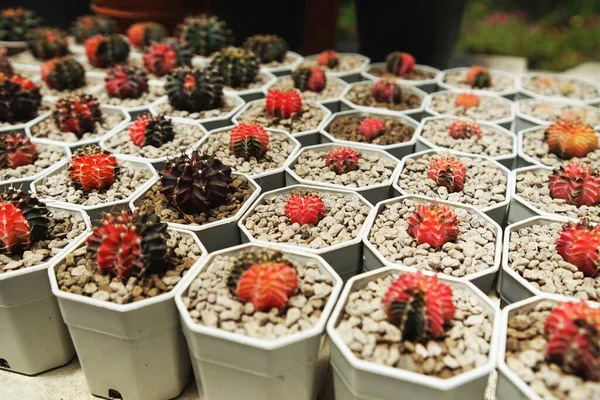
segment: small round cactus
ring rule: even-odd
[[[164,25],[154,22],[139,22],[130,26],[127,31],[127,37],[132,45],[143,48],[150,45],[155,42],[160,42],[168,36],[168,32]]]
[[[410,54],[402,52],[392,52],[386,56],[385,63],[386,71],[391,74],[398,76],[402,76],[413,72],[416,61],[414,57]]]
[[[0,135],[0,169],[4,169],[9,168],[14,169],[23,166],[33,164],[37,158],[36,146],[30,139],[20,132],[11,132]]]
[[[11,255],[20,253],[29,248],[31,244],[43,239],[49,235],[50,214],[46,207],[36,198],[29,195],[21,191],[10,188],[2,193],[0,193],[0,253]]]
[[[26,40],[26,34],[30,31],[42,25],[43,19],[37,15],[34,11],[21,8],[7,8],[0,11],[0,41],[22,41]]]
[[[269,134],[262,126],[256,123],[241,123],[232,129],[230,136],[230,149],[236,156],[249,160],[253,157],[258,159],[266,153],[269,142]]]
[[[325,159],[325,163],[331,171],[333,171],[337,174],[343,174],[352,171],[356,170],[358,167],[359,153],[355,150],[351,148],[347,147],[337,147],[328,153]]]
[[[241,301],[250,302],[254,307],[255,311],[267,311],[273,308],[282,309],[287,305],[288,298],[295,293],[298,286],[298,278],[294,269],[286,264],[273,262],[266,262],[268,263],[255,264],[245,271],[239,279],[235,293]]]
[[[76,18],[71,27],[71,32],[78,43],[84,43],[86,39],[96,35],[108,35],[117,33],[118,30],[116,21],[109,17],[98,15],[87,15]]]
[[[359,133],[368,140],[371,141],[377,137],[382,135],[385,131],[385,123],[382,119],[375,117],[369,117],[362,120],[359,126]]]
[[[294,85],[298,90],[303,91],[320,92],[324,90],[327,84],[327,79],[325,73],[320,68],[316,67],[301,67],[292,72],[292,78]]]
[[[593,171],[592,167],[576,162],[571,162],[556,169],[549,176],[548,186],[552,198],[565,200],[567,204],[579,206],[594,206],[600,204],[600,172]]]
[[[282,119],[292,118],[302,112],[302,99],[299,93],[295,90],[279,91],[281,90],[270,89],[267,94],[265,104],[266,110],[269,115],[276,118],[284,118]]]
[[[440,157],[432,160],[428,167],[428,178],[436,182],[439,186],[443,186],[447,188],[449,192],[458,192],[463,190],[467,169],[463,162],[457,158],[453,157]]]
[[[219,75],[223,77],[225,85],[234,88],[247,88],[251,83],[255,82],[259,72],[259,61],[255,54],[245,49],[239,48],[228,47],[214,54],[210,63],[209,68]]]
[[[102,112],[96,98],[90,95],[75,96],[65,97],[57,101],[53,113],[53,117],[55,124],[61,132],[70,132],[75,134],[80,140],[85,133],[95,133],[97,123],[102,123]]]
[[[105,87],[107,94],[111,97],[119,98],[123,99],[128,98],[140,98],[143,94],[148,92],[148,79],[146,74],[140,67],[129,67],[120,65],[108,70],[105,79]]]
[[[165,86],[171,106],[176,109],[192,112],[196,112],[220,108],[223,104],[223,78],[206,69],[198,68],[193,69],[189,68],[179,68],[169,75]]]
[[[492,83],[491,73],[488,68],[481,66],[474,65],[467,72],[466,79],[466,83],[473,88],[487,88],[491,87]]]
[[[569,159],[575,157],[579,158],[584,157],[589,153],[598,149],[598,139],[592,127],[580,121],[568,120],[558,120],[546,128],[545,135],[545,139],[548,145],[549,152],[555,154],[562,159]]]
[[[202,56],[208,56],[217,51],[229,46],[233,43],[233,37],[232,32],[228,27],[226,23],[213,16],[209,17],[205,15],[187,17],[176,29],[176,35],[180,40],[188,43],[194,54]]]
[[[66,33],[58,29],[44,27],[34,29],[27,33],[28,48],[34,57],[41,60],[48,60],[52,58],[61,57],[66,55],[69,53]]]
[[[175,135],[172,122],[164,116],[143,115],[138,117],[128,129],[129,137],[133,143],[140,147],[147,146],[152,146],[158,148],[164,144],[173,140]]]
[[[426,243],[435,248],[440,248],[444,243],[455,241],[458,236],[459,220],[449,207],[440,205],[435,201],[430,204],[418,204],[416,208],[416,212],[409,217],[408,222],[408,230],[411,236],[420,244]]]
[[[600,270],[600,225],[591,225],[588,220],[583,220],[577,223],[568,223],[562,226],[562,230],[556,242],[556,250],[565,261],[574,265],[587,277],[596,277]]]
[[[72,155],[69,165],[69,176],[70,180],[76,188],[89,192],[101,190],[109,188],[114,183],[119,172],[119,164],[117,159],[109,152],[95,145],[91,145],[79,149]]]
[[[0,121],[11,123],[25,121],[29,120],[37,116],[38,110],[41,104],[41,96],[39,88],[34,82],[30,80],[17,75],[8,76],[0,73]]]
[[[148,72],[160,77],[164,76],[170,73],[178,67],[185,67],[191,65],[192,55],[188,44],[184,42],[179,42],[173,39],[168,39],[160,43],[154,43],[147,47],[143,56],[143,61],[144,67]]]
[[[449,128],[449,134],[452,138],[457,139],[466,139],[474,137],[477,139],[481,139],[482,135],[482,131],[481,126],[474,121],[456,120],[458,121],[453,122]]]
[[[332,50],[328,50],[320,53],[317,59],[317,64],[322,67],[330,68],[330,69],[334,68],[338,66],[340,62],[340,57],[338,53]]]
[[[439,337],[443,334],[445,325],[451,322],[455,314],[455,306],[453,302],[453,291],[451,286],[439,282],[437,276],[429,277],[423,275],[421,271],[414,273],[406,273],[400,276],[388,289],[383,298],[383,305],[387,315],[388,322],[400,328],[402,340],[415,340],[420,342]]]
[[[102,68],[113,66],[117,64],[123,63],[128,59],[130,51],[129,45],[127,41],[122,35],[114,34],[108,35],[96,35],[89,38],[85,41],[85,45],[86,55],[90,64],[95,67]]]
[[[466,109],[480,106],[480,98],[478,95],[471,93],[461,93],[456,95],[455,100],[455,107],[462,107]]]
[[[45,62],[41,67],[41,74],[43,80],[49,88],[61,91],[70,90],[74,90],[85,86],[86,82],[84,67],[72,57],[66,57],[62,58],[56,58]]]
[[[269,35],[260,34],[249,37],[245,40],[242,47],[253,52],[259,59],[261,63],[265,64],[273,62],[283,62],[288,49],[288,46],[284,39],[275,35]]]
[[[323,201],[318,195],[312,194],[292,194],[288,199],[285,205],[285,213],[291,223],[297,223],[300,225],[316,225],[324,217],[325,211],[325,207]]]
[[[386,103],[393,104],[397,104],[401,103],[402,99],[402,90],[400,85],[391,81],[382,79],[375,83],[371,91],[372,96],[374,97],[376,101]]]

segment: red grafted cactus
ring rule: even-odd
[[[449,130],[449,134],[452,138],[457,139],[465,139],[473,137],[479,140],[482,136],[482,131],[481,126],[474,121],[457,120],[451,124]]]
[[[339,65],[340,59],[339,54],[332,50],[328,50],[320,53],[317,59],[317,65],[329,68],[334,68]]]
[[[439,282],[437,276],[429,277],[423,275],[421,271],[414,273],[406,273],[400,276],[388,289],[383,299],[383,304],[390,323],[400,328],[403,340],[416,340],[421,341],[441,336],[444,331],[444,325],[448,324],[453,318],[455,313],[455,307],[453,301],[453,290],[449,285]]]
[[[278,118],[284,118],[282,119],[292,118],[302,112],[302,99],[299,93],[295,90],[282,91],[273,89],[267,92],[265,104],[267,113],[271,116]]]
[[[230,149],[237,157],[241,157],[248,160],[252,157],[259,158],[265,154],[267,150],[269,142],[269,134],[262,126],[256,123],[241,123],[232,129],[230,136]]]
[[[573,162],[555,169],[549,177],[549,188],[551,197],[557,199],[563,199],[569,204],[580,206],[584,205],[589,206],[594,206],[600,204],[600,172],[594,170],[589,166],[579,163]]]
[[[114,182],[119,171],[119,165],[117,159],[109,152],[101,149],[95,145],[91,145],[86,147],[78,149],[71,158],[69,166],[69,177],[71,181],[76,187],[86,191],[102,190],[111,186]]]
[[[178,67],[188,66],[191,65],[192,54],[188,44],[184,42],[179,42],[174,39],[169,39],[159,43],[155,43],[147,47],[143,59],[144,67],[148,72],[160,77],[168,74],[173,71]]]
[[[19,167],[32,164],[37,158],[36,145],[21,132],[11,132],[0,136],[0,169],[10,168],[14,169]]]
[[[492,84],[492,80],[490,72],[488,68],[486,67],[475,65],[470,68],[467,73],[466,78],[466,83],[474,88],[489,88]]]
[[[412,237],[420,244],[427,243],[432,247],[437,248],[448,242],[455,241],[458,236],[458,228],[460,223],[457,217],[449,207],[434,202],[430,204],[418,204],[416,208],[416,212],[409,217],[408,222],[408,230]]]
[[[359,156],[358,152],[351,148],[347,147],[337,147],[329,152],[326,157],[325,162],[329,169],[333,171],[337,174],[343,174],[352,171],[356,170],[358,167],[358,160]]]
[[[372,140],[381,135],[385,132],[385,123],[382,119],[375,117],[370,117],[362,120],[359,126],[359,133],[368,140]]]
[[[463,162],[459,159],[454,157],[440,157],[432,160],[429,165],[428,170],[428,178],[434,180],[439,186],[443,186],[447,188],[449,192],[458,192],[463,190],[467,169]]]
[[[130,26],[127,31],[127,37],[130,43],[137,47],[145,47],[154,42],[159,42],[168,36],[168,33],[165,27],[161,24],[154,22],[138,22]]]
[[[35,117],[41,104],[41,96],[39,88],[34,82],[18,75],[8,76],[0,73],[0,121],[12,123],[19,121],[26,121]]]
[[[325,207],[322,200],[318,195],[306,194],[305,195],[299,194],[294,194],[290,196],[285,205],[285,212],[287,216],[292,223],[297,223],[301,225],[316,225],[324,217],[325,211]]]
[[[399,104],[402,100],[402,90],[400,85],[395,83],[388,80],[380,80],[373,85],[371,92],[372,96],[374,97],[376,101],[381,102],[393,104]]]
[[[80,140],[85,133],[94,133],[96,130],[96,123],[102,123],[102,112],[98,102],[93,96],[87,95],[81,95],[62,98],[55,104],[55,108],[53,112],[53,118],[56,126],[63,132],[69,132],[74,133]]]
[[[126,210],[118,215],[107,215],[87,240],[87,251],[96,262],[98,269],[103,272],[124,280],[132,276],[141,277],[147,272],[155,273],[165,269],[169,265],[170,261],[168,256],[169,252],[166,242],[168,237],[167,224],[161,222],[159,216],[155,214],[147,215],[132,214]]]
[[[403,52],[392,52],[386,56],[385,64],[387,72],[399,76],[412,73],[413,72],[416,61],[414,57],[411,54]]]
[[[252,303],[254,307],[255,311],[267,311],[273,308],[283,309],[287,304],[288,298],[294,294],[298,285],[298,279],[295,270],[287,264],[272,262],[253,265],[240,276],[236,290],[236,294],[240,300]]]
[[[296,88],[301,91],[321,92],[325,88],[327,83],[327,79],[323,70],[318,67],[302,67],[295,70],[292,74],[292,79]]]
[[[45,206],[35,198],[30,196],[23,192],[12,189],[8,190],[0,194],[0,252],[4,254],[15,254],[27,249],[30,245],[36,241],[47,237],[49,230],[49,213]]]
[[[175,135],[172,122],[164,116],[143,115],[138,117],[128,129],[129,136],[132,142],[138,146],[142,147],[147,145],[156,147],[160,147],[164,144],[173,140]]]
[[[556,155],[562,159],[569,159],[575,157],[581,158],[598,148],[598,139],[592,127],[583,123],[580,120],[559,120],[548,126],[545,132],[545,138],[550,152]]]
[[[594,277],[598,274],[600,267],[600,226],[596,225],[591,225],[588,220],[583,220],[577,223],[568,223],[564,225],[560,234],[556,242],[556,250],[565,261],[574,265],[586,276]]]
[[[563,111],[559,116],[559,120],[563,120],[575,123],[576,122],[581,122],[581,116],[575,112],[571,111]]]
[[[466,109],[474,107],[478,107],[480,104],[480,98],[478,95],[471,93],[461,93],[455,96],[455,107],[463,107]]]
[[[105,80],[105,88],[109,96],[123,99],[128,98],[138,98],[148,91],[148,79],[146,73],[141,69],[137,67],[131,67],[117,66],[108,70]]]
[[[548,361],[558,364],[565,373],[577,375],[584,379],[594,381],[600,380],[600,310],[591,308],[584,300],[577,302],[566,302],[557,304],[545,321],[544,334],[547,341],[547,350],[546,357]]]
[[[85,44],[86,55],[91,65],[99,68],[103,68],[125,62],[129,56],[130,49],[127,40],[122,36],[117,34],[101,35],[99,34],[86,39]]]

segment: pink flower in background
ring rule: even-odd
[[[484,20],[484,23],[490,26],[499,26],[507,24],[510,20],[511,19],[511,15],[504,11],[496,11],[486,16]]]

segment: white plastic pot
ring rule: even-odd
[[[347,146],[353,146],[358,145],[375,150],[383,150],[389,153],[395,157],[401,159],[406,156],[413,153],[417,142],[417,132],[420,125],[416,120],[406,115],[394,115],[381,111],[374,112],[355,110],[347,110],[332,115],[326,122],[321,132],[321,143],[328,143],[332,142]],[[370,117],[393,118],[399,120],[405,125],[413,127],[415,131],[411,140],[402,143],[386,145],[382,145],[342,140],[335,137],[329,133],[331,124],[337,119],[347,115],[359,115],[363,117]]]
[[[524,148],[523,150],[524,136],[530,132],[538,130],[549,125],[546,124],[543,126],[536,126],[526,129],[519,131],[517,135],[517,139],[518,159],[517,167],[524,167],[534,165],[544,165],[538,160],[525,153]]]
[[[60,262],[48,270],[52,292],[57,297],[61,313],[68,328],[91,393],[98,396],[131,400],[162,400],[175,397],[182,391],[188,380],[190,363],[187,347],[182,333],[174,298],[176,289],[187,284],[199,268],[206,251],[200,242],[191,232],[177,230],[182,236],[192,237],[202,252],[201,256],[171,292],[137,302],[123,305],[66,292],[59,289],[55,274]],[[85,237],[74,243],[73,249],[80,247],[86,239]]]
[[[190,351],[200,395],[205,400],[229,400],[241,398],[245,400],[315,400],[324,380],[327,364],[321,361],[328,358],[327,342],[324,334],[326,322],[334,306],[342,287],[342,281],[329,265],[321,257],[308,253],[291,250],[282,246],[245,244],[213,253],[203,261],[200,270],[178,290],[175,299],[183,324],[184,331]],[[262,340],[198,324],[192,320],[182,298],[187,292],[190,283],[219,255],[236,255],[246,250],[253,249],[280,251],[287,256],[301,263],[316,262],[321,272],[332,278],[334,286],[319,321],[310,329],[275,340]]]
[[[479,89],[485,92],[492,93],[506,98],[510,100],[514,100],[519,92],[520,88],[520,80],[515,75],[496,69],[491,69],[490,72],[493,81],[494,76],[501,76],[512,80],[514,88],[502,91],[492,91],[488,89]],[[437,83],[440,89],[447,90],[461,89],[461,88],[453,86],[445,82],[445,79],[448,74],[458,72],[466,72],[471,68],[465,67],[455,68],[444,70],[437,76]]]
[[[73,208],[49,206],[49,211],[62,211],[82,218],[88,229],[49,260],[39,265],[0,274],[0,334],[0,368],[28,375],[33,375],[65,364],[73,358],[75,351],[62,317],[56,299],[52,293],[46,269],[53,268],[62,257],[73,249],[77,241],[89,234],[90,220],[86,214]]]
[[[251,206],[259,195],[261,190],[260,186],[251,178],[244,174],[236,173],[232,173],[232,177],[240,177],[246,179],[253,192],[249,198],[242,206],[235,215],[221,220],[202,225],[190,224],[168,223],[168,227],[189,231],[195,233],[210,252],[237,245],[241,243],[240,233],[237,224],[246,210]],[[129,207],[133,211],[141,204],[147,191],[161,179],[156,175],[143,185],[129,203]]]
[[[338,275],[345,281],[351,277],[362,271],[362,247],[361,242],[367,231],[367,220],[365,220],[358,234],[354,239],[335,245],[320,249],[314,249],[304,246],[282,243],[274,243],[283,247],[322,256],[333,268]],[[264,203],[265,199],[274,197],[280,195],[285,195],[297,191],[313,191],[319,193],[327,192],[338,194],[343,194],[345,197],[358,199],[362,203],[372,207],[372,206],[364,197],[357,193],[352,191],[305,185],[295,185],[264,193],[253,204],[246,212],[239,221],[238,225],[241,232],[243,243],[252,243],[258,245],[269,245],[273,243],[271,242],[255,239],[246,227],[244,223],[247,218],[255,212],[256,207]]]
[[[224,93],[232,93],[237,95],[243,99],[246,102],[262,99],[266,90],[276,82],[277,77],[267,70],[260,70],[258,74],[262,76],[267,80],[262,86],[246,89],[236,89],[225,87],[224,89]]]
[[[516,108],[516,121],[515,132],[517,132],[538,126],[545,126],[550,124],[555,121],[549,120],[545,120],[526,114],[521,111],[521,105],[530,102],[536,102],[543,101],[550,104],[569,105],[575,105],[586,109],[594,113],[600,114],[600,112],[597,108],[578,101],[564,99],[546,98],[533,98],[529,99],[521,100],[515,102]],[[600,124],[593,127],[596,131],[600,130]]]
[[[506,128],[486,122],[480,122],[478,124],[495,130],[510,138],[513,144],[511,153],[495,156],[485,156],[499,163],[509,169],[514,168],[517,157],[517,141],[515,135]],[[418,129],[415,133],[417,139],[415,151],[418,152],[428,150],[444,151],[452,149],[436,145],[429,140],[423,137],[422,134],[424,127],[429,121],[444,119],[472,121],[471,119],[462,117],[446,116],[441,117],[432,117],[424,118],[421,122]],[[478,156],[474,153],[466,153],[473,155]],[[448,134],[445,131],[444,134]]]
[[[399,267],[389,267],[375,271],[369,272],[353,278],[346,284],[334,311],[327,325],[327,332],[331,342],[331,364],[334,374],[335,400],[397,400],[404,392],[410,400],[434,400],[483,399],[490,373],[494,370],[497,359],[499,336],[500,312],[487,296],[475,287],[472,283],[462,280],[440,276],[440,281],[453,287],[466,291],[477,296],[479,305],[488,313],[493,324],[493,333],[491,338],[488,359],[486,363],[469,371],[448,379],[443,379],[362,360],[355,356],[342,339],[336,329],[344,314],[344,309],[350,295],[366,286],[369,282],[395,274],[403,274],[410,271]]]
[[[367,226],[367,231],[363,239],[364,267],[365,272],[369,272],[375,270],[388,266],[399,266],[416,272],[416,268],[405,266],[399,263],[395,263],[387,259],[379,251],[375,245],[370,242],[369,238],[370,232],[378,216],[386,206],[400,202],[406,199],[412,200],[421,203],[429,203],[432,199],[424,196],[408,195],[396,197],[381,202],[377,204],[370,214],[366,222]],[[479,272],[467,275],[460,279],[471,282],[477,287],[485,293],[489,293],[493,285],[496,274],[500,267],[502,251],[502,229],[496,222],[480,211],[471,206],[461,204],[453,202],[438,200],[438,203],[447,205],[453,208],[459,208],[472,211],[477,214],[484,221],[490,224],[495,232],[496,239],[495,242],[494,265]],[[446,277],[447,275],[441,274],[440,275]]]
[[[298,65],[302,63],[303,59],[301,55],[295,52],[291,51],[287,51],[286,57],[291,56],[294,60],[287,64],[282,65],[275,67],[268,67],[261,65],[260,69],[267,71],[271,73],[276,76],[281,76],[290,74],[292,70],[294,70]]]
[[[325,107],[317,101],[316,103],[324,112],[323,118],[317,127],[313,129],[296,133],[291,133],[293,137],[297,139],[301,144],[303,146],[308,146],[318,144],[320,143],[320,129],[322,129],[332,113],[329,109]],[[266,101],[265,99],[261,99],[246,103],[232,119],[233,124],[237,125],[243,122],[240,118],[249,108],[255,104],[260,104],[264,105]]]
[[[398,77],[396,80],[399,84],[417,87],[427,93],[431,93],[437,91],[437,80],[440,73],[439,69],[425,65],[416,64],[414,69],[435,73],[434,77],[430,79],[420,80],[409,80]],[[381,78],[371,73],[372,69],[382,69],[385,65],[384,61],[379,63],[374,63],[367,66],[361,74],[366,79],[377,81]]]
[[[326,153],[341,146],[337,144],[332,143],[305,147],[300,150],[287,165],[285,169],[286,186],[301,184],[306,185],[312,185],[335,189],[348,190],[361,194],[368,201],[373,204],[389,198],[391,194],[391,188],[393,181],[393,175],[385,182],[359,187],[353,187],[305,179],[300,177],[295,171],[294,167],[298,162],[300,155],[307,151],[313,151]],[[399,160],[382,150],[373,149],[360,145],[354,144],[348,147],[350,147],[358,151],[360,154],[371,155],[375,154],[387,159],[395,162],[397,169]]]
[[[357,68],[351,70],[335,72],[325,70],[327,76],[339,78],[343,80],[348,83],[352,83],[357,82],[363,80],[361,73],[368,65],[370,63],[370,59],[363,55],[355,53],[338,53],[340,60],[346,56],[357,57],[363,60],[362,64]],[[303,61],[298,67],[306,65],[316,65],[319,54],[314,54],[309,56],[304,57]]]
[[[565,100],[581,101],[587,104],[593,105],[600,102],[600,86],[588,80],[563,74],[532,72],[524,75],[519,79],[520,93],[519,99],[525,99],[532,98],[536,99]],[[566,80],[577,81],[583,84],[591,86],[595,88],[598,95],[597,97],[586,100],[577,100],[562,96],[544,96],[525,88],[523,85],[523,79],[529,76],[541,76],[553,78],[559,80]]]
[[[285,131],[277,129],[273,129],[267,128],[266,130],[271,134],[283,135],[293,147],[293,149],[288,156],[285,161],[280,167],[256,174],[246,174],[257,183],[261,187],[262,191],[267,191],[281,188],[286,185],[285,178],[285,166],[289,163],[299,150],[301,146],[298,140]],[[192,149],[198,149],[208,140],[211,135],[217,135],[223,132],[231,131],[236,125],[232,125],[230,126],[214,130],[208,133],[209,134],[192,146]],[[235,171],[235,167],[233,165],[231,170]]]
[[[511,198],[511,193],[514,193],[513,187],[514,181],[511,177],[511,171],[503,165],[488,157],[449,150],[443,150],[428,150],[416,153],[406,157],[401,160],[400,165],[393,178],[394,180],[393,185],[394,195],[398,195],[402,196],[412,194],[407,192],[399,186],[398,181],[408,158],[413,159],[418,159],[430,154],[445,153],[458,157],[462,157],[486,160],[492,163],[500,170],[506,179],[506,183],[505,200],[499,203],[478,209],[494,220],[499,226],[504,226],[507,218],[508,210]]]
[[[48,197],[40,197],[40,201],[61,207],[72,207],[86,212],[92,220],[97,220],[101,218],[104,213],[114,212],[128,208],[128,203],[139,194],[144,186],[141,186],[125,199],[103,203],[91,206],[74,204]],[[62,173],[68,169],[68,164],[70,160],[64,160],[57,164],[46,173],[31,183],[31,189],[32,193],[38,194],[37,190],[37,186],[43,184],[48,177]],[[148,170],[152,173],[156,172],[150,163],[143,161],[135,160],[127,156],[117,155],[116,157],[120,165],[124,163],[129,163]]]
[[[451,114],[442,114],[432,109],[431,104],[435,96],[442,93],[451,92],[458,94],[461,93],[472,93],[482,97],[495,97],[500,99],[508,105],[510,109],[510,115],[507,117],[494,120],[476,120],[477,123],[489,122],[490,123],[501,126],[509,130],[513,130],[513,123],[515,119],[515,103],[505,98],[491,92],[476,90],[462,90],[455,89],[451,90],[445,90],[433,93],[428,98],[425,107],[425,111],[432,116],[455,116]]]

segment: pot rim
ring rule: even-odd
[[[561,98],[545,98],[536,98],[522,99],[515,102],[516,117],[533,124],[539,126],[546,126],[550,124],[555,121],[549,121],[540,119],[531,115],[521,112],[521,105],[525,103],[536,101],[540,101],[557,104],[579,106],[588,110],[592,110],[600,115],[600,110],[592,105],[588,104],[578,101]],[[592,127],[596,131],[600,131],[600,123]]]
[[[239,112],[239,110],[246,104],[244,100],[236,94],[230,92],[226,93],[224,92],[222,97],[233,99],[237,104],[230,111],[222,115],[214,117],[202,118],[195,119],[186,117],[171,116],[168,111],[164,113],[165,117],[174,121],[181,120],[192,120],[202,124],[207,123],[226,120],[230,119]],[[169,103],[168,97],[167,95],[163,95],[153,102],[148,109],[150,113],[156,116],[162,114],[156,110],[157,106],[164,103]]]
[[[431,66],[420,64],[415,64],[415,69],[421,70],[434,73],[435,75],[433,78],[421,80],[411,80],[403,79],[399,77],[394,80],[402,85],[405,85],[417,87],[434,84],[437,84],[437,80],[440,74],[441,74],[441,70]],[[382,79],[370,73],[370,70],[374,68],[380,68],[384,66],[386,62],[378,62],[376,63],[371,63],[365,66],[364,70],[361,72],[361,76],[368,80],[372,81],[376,81]]]
[[[300,54],[289,50],[286,52],[286,56],[291,56],[297,59],[287,64],[285,64],[275,67],[268,67],[261,65],[259,70],[264,70],[273,73],[283,72],[293,70],[302,62],[303,58]]]
[[[520,92],[529,97],[542,100],[571,100],[581,102],[590,105],[594,104],[600,101],[600,86],[585,78],[583,78],[572,75],[560,73],[538,72],[528,72],[521,75],[519,79]],[[523,79],[526,77],[531,77],[534,76],[547,76],[562,80],[572,80],[582,84],[588,85],[594,87],[598,96],[587,100],[579,100],[562,96],[544,96],[525,88],[523,84]]]
[[[428,103],[429,95],[421,89],[419,87],[407,84],[402,84],[402,89],[411,92],[421,99],[421,105],[416,108],[401,111],[369,106],[363,106],[354,103],[346,97],[347,95],[354,87],[361,86],[373,85],[375,81],[371,80],[367,80],[348,84],[340,96],[340,101],[350,108],[352,110],[356,110],[375,113],[386,114],[394,116],[407,115],[424,112]]]
[[[508,96],[513,95],[519,93],[520,89],[520,80],[517,75],[513,74],[497,69],[489,69],[493,79],[493,75],[502,76],[511,79],[513,83],[514,88],[501,91],[480,90],[487,93],[493,93],[502,96]],[[452,68],[441,71],[437,78],[438,78],[437,83],[440,89],[448,90],[461,89],[449,84],[444,81],[446,77],[449,73],[468,71],[471,67],[458,67],[456,68]],[[474,90],[472,89],[462,89],[465,90]]]
[[[361,73],[368,66],[370,62],[370,58],[361,54],[357,53],[349,52],[338,52],[338,54],[341,58],[345,56],[354,56],[362,58],[363,60],[362,64],[357,68],[345,71],[334,72],[324,71],[327,76],[342,78],[347,76]],[[317,59],[320,53],[316,53],[304,57],[303,62],[307,60],[310,61]],[[302,63],[295,68],[296,69],[302,65]]]

